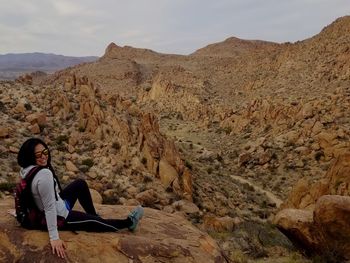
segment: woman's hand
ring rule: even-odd
[[[59,239],[57,240],[50,240],[50,242],[52,249],[53,254],[57,254],[59,257],[64,258],[66,257],[65,251],[66,247],[65,242]]]

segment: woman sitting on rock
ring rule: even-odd
[[[53,253],[64,259],[66,245],[59,237],[58,229],[63,230],[78,230],[94,232],[112,232],[124,229],[135,230],[139,221],[143,215],[143,209],[140,205],[132,211],[126,219],[102,219],[96,212],[87,183],[81,179],[76,180],[62,190],[58,179],[51,165],[51,156],[47,145],[41,140],[37,138],[31,138],[24,142],[19,151],[18,156],[18,163],[21,167],[20,175],[23,179],[28,175],[33,168],[42,167],[33,178],[31,186],[31,192],[35,203],[38,209],[44,212],[51,245]],[[78,199],[85,212],[71,210]],[[58,225],[58,218],[62,218],[63,223]]]

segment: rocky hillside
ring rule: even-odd
[[[349,118],[350,90],[350,17],[342,17],[322,30],[318,35],[303,41],[282,44],[233,38],[202,48],[188,56],[162,54],[149,50],[118,46],[112,43],[107,48],[104,56],[97,61],[62,70],[31,85],[18,83],[2,83],[0,124],[3,144],[1,152],[5,174],[4,183],[13,180],[16,174],[14,155],[21,141],[34,133],[44,137],[55,150],[55,165],[65,181],[78,177],[88,178],[90,187],[100,192],[106,202],[121,204],[141,203],[147,206],[171,212],[178,210],[185,211],[188,219],[214,237],[231,260],[285,257],[294,253],[290,243],[281,237],[270,223],[283,201],[288,200],[282,207],[302,208],[291,204],[296,191],[291,189],[302,177],[311,183],[322,179],[334,160],[344,155],[349,150],[350,126]],[[40,123],[38,114],[45,112],[46,122]],[[302,202],[312,206],[314,199],[308,197]]]
[[[35,72],[36,71],[49,72],[51,73],[58,70],[79,64],[89,62],[95,61],[98,57],[91,56],[89,57],[73,57],[60,55],[40,53],[24,53],[20,54],[10,54],[0,55],[0,79],[6,80],[7,79],[14,79],[25,73]]]

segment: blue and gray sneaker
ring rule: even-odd
[[[132,222],[131,227],[130,225],[128,229],[131,231],[134,231],[136,229],[139,222],[143,216],[144,212],[144,209],[139,204],[128,216],[128,218],[130,218]]]

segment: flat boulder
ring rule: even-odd
[[[301,179],[292,190],[290,195],[284,204],[282,204],[281,209],[274,218],[274,222],[281,231],[292,241],[304,251],[308,254],[317,254],[325,257],[327,253],[332,253],[342,259],[350,260],[350,181],[349,177],[350,169],[350,152],[337,156],[324,177],[318,181],[314,182],[308,179]]]
[[[13,208],[13,198],[0,199],[0,262],[38,262],[42,263],[49,262],[118,262],[122,263],[171,262],[177,263],[196,262],[200,263],[205,262],[227,262],[215,241],[205,233],[200,231],[184,218],[178,215],[167,213],[153,209],[145,208],[145,215],[135,233],[125,230],[115,233],[94,233],[79,231],[75,233],[68,231],[60,231],[60,236],[67,246],[67,261],[63,260],[52,254],[48,238],[48,233],[44,231],[26,230],[20,227],[14,217],[7,214],[7,210]],[[98,214],[106,218],[125,218],[134,207],[96,204]]]
[[[298,247],[302,248],[306,253],[311,255],[315,254],[322,255],[326,253],[334,253],[338,257],[345,260],[350,260],[350,196],[328,195],[324,195],[317,200],[314,210],[290,209],[283,209],[274,217],[274,222],[279,229]]]

